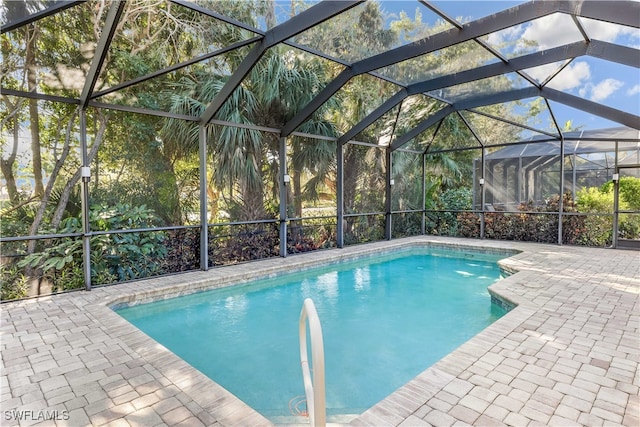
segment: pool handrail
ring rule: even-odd
[[[322,331],[320,321],[314,304],[312,299],[306,298],[303,303],[299,323],[300,351],[301,364],[309,417],[311,426],[326,426],[326,421],[325,383],[324,368],[324,355]],[[312,361],[313,369],[313,381],[312,381],[309,367],[307,349],[307,332],[306,323],[308,319],[309,325],[309,332],[311,344]]]

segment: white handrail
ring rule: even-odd
[[[324,356],[322,331],[318,315],[313,301],[309,298],[304,300],[300,316],[299,326],[300,348],[300,354],[304,385],[310,422],[312,426],[326,426],[326,420],[325,386],[324,369]],[[307,341],[306,322],[308,318],[311,345],[313,372],[313,382],[311,379],[307,353]]]

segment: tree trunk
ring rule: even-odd
[[[63,190],[57,207],[52,219],[52,227],[57,228],[62,220],[69,198],[74,187],[78,182],[81,176],[81,171],[79,168],[71,179],[66,184]],[[97,131],[96,136],[87,156],[88,164],[92,163],[96,156],[99,148],[103,140],[105,131],[106,131],[108,120],[106,117],[100,117],[100,125]]]
[[[301,176],[301,171],[297,170],[294,170],[293,181],[293,191],[294,213],[295,218],[302,218],[302,213],[303,208],[302,199]]]
[[[264,199],[263,186],[262,182],[256,183],[249,183],[245,180],[241,183],[242,193],[242,206],[241,221],[248,221],[264,219],[267,217],[264,205]]]
[[[19,195],[13,170],[13,166],[16,158],[19,139],[19,125],[17,117],[14,118],[13,141],[11,152],[8,158],[0,160],[0,169],[5,179],[10,202],[14,207],[19,201]]]
[[[46,188],[42,195],[39,207],[37,211],[30,229],[30,234],[34,236],[37,232],[44,217],[51,194],[59,173],[63,166],[67,158],[70,151],[70,143],[73,130],[73,125],[79,111],[77,107],[73,114],[69,119],[67,127],[63,149],[60,156],[57,160]],[[31,254],[33,249],[34,250],[36,242],[35,240],[31,240],[28,247]]]
[[[355,210],[355,203],[357,187],[357,181],[359,174],[359,165],[361,160],[358,152],[348,145],[345,147],[344,164],[344,176],[343,193],[345,213],[353,213]]]
[[[219,201],[221,197],[221,191],[211,184],[209,183],[206,190],[208,199],[210,219],[217,223],[216,217],[218,219],[219,209]]]
[[[247,152],[246,161],[249,168],[254,167],[254,177],[244,176],[239,177],[240,184],[242,209],[240,214],[243,221],[248,221],[261,219],[265,219],[267,215],[264,204],[264,185],[262,171],[262,154],[254,146],[249,146]]]
[[[156,189],[156,193],[160,203],[156,212],[166,224],[173,225],[183,225],[182,212],[180,206],[180,191],[177,180],[175,170],[174,163],[159,153],[160,157],[159,161],[163,163],[163,167],[159,170],[153,169],[150,177],[154,182]]]
[[[275,6],[275,2],[266,2],[266,5],[267,9],[265,15],[265,22],[267,26],[267,29],[271,29],[277,25]]]
[[[303,169],[303,166],[299,164],[300,162],[295,160],[300,158],[299,152],[300,148],[299,144],[294,143],[292,156],[293,162],[292,166],[293,172],[292,181],[293,179],[293,193],[294,215],[297,219],[302,217],[302,194],[301,177]]]
[[[344,213],[347,214],[354,213],[356,209],[356,203],[357,181],[359,174],[359,167],[362,160],[359,157],[358,151],[352,146],[347,145],[345,148],[344,161],[343,197],[344,203]],[[345,222],[344,234],[349,234],[353,232],[354,221],[358,221],[356,217],[349,217]]]
[[[39,129],[39,116],[38,101],[35,99],[29,99],[29,106],[30,128],[33,171],[34,183],[34,195],[41,196],[44,194],[44,188],[42,172],[42,164]],[[36,52],[36,47],[37,29],[34,24],[27,25],[26,37],[27,39],[25,60],[26,68],[28,92],[37,92],[37,75]]]

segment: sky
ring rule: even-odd
[[[561,72],[547,83],[547,87],[561,91],[620,110],[640,116],[640,71],[635,68],[610,62],[589,56],[581,56],[568,63],[555,63],[525,71],[538,82],[543,82],[554,72],[564,66]],[[486,41],[508,58],[585,40],[570,15],[559,13],[551,15],[489,35]],[[525,1],[437,0],[430,2],[445,13],[463,23],[478,19],[518,5]],[[640,49],[640,30],[584,18],[579,18],[589,38],[633,48]],[[551,101],[553,111],[560,126],[570,121],[574,128],[595,129],[622,126],[617,123]],[[398,0],[379,0],[383,11],[387,13],[387,25],[403,11],[413,18],[418,7],[424,23],[433,24],[441,18],[418,1]],[[287,9],[291,0],[282,0],[278,2],[280,10]],[[534,46],[516,43],[523,40],[534,42]],[[515,87],[525,87],[521,84]]]
[[[575,59],[548,83],[548,87],[558,90],[640,116],[640,71],[635,68],[613,63],[589,56],[584,56]],[[538,43],[536,48],[526,50],[521,45],[522,52],[530,53],[573,42],[584,40],[570,16],[559,13],[489,35],[488,42],[508,57],[516,55],[517,46],[506,49],[498,48],[509,40],[530,40]],[[522,1],[449,1],[434,1],[433,4],[451,17],[465,21],[478,19],[523,3]],[[580,18],[581,23],[590,38],[634,48],[640,50],[640,29],[628,27],[588,19]],[[560,125],[570,119],[574,126],[581,126],[585,129],[593,129],[620,126],[619,124],[552,102],[552,108]],[[563,64],[550,64],[546,66],[528,70],[529,75],[539,81],[543,81]],[[387,10],[395,13],[402,8],[414,11],[417,3],[404,1],[383,1],[382,5]],[[431,13],[423,9],[423,21],[428,22]]]
[[[590,56],[583,56],[570,60],[526,70],[527,74],[540,83],[545,82],[547,87],[635,115],[640,117],[640,71],[636,68],[607,61]],[[535,52],[585,40],[579,28],[568,14],[555,13],[551,15],[489,35],[486,41],[508,58]],[[521,4],[526,1],[447,0],[430,0],[429,2],[448,15],[462,23],[479,19]],[[640,50],[640,29],[584,18],[577,18],[589,38]],[[572,129],[591,130],[618,127],[623,125],[553,101],[549,101],[555,120],[561,127],[569,123]],[[398,17],[403,10],[412,19],[419,8],[424,23],[433,24],[441,18],[418,1],[391,0],[379,0],[383,10],[389,15],[387,22]],[[542,111],[540,123],[530,125],[543,130],[552,130],[550,111]],[[513,41],[526,40],[535,42],[535,48]],[[534,134],[524,131],[523,136],[531,136]],[[555,74],[551,81],[546,79]],[[549,126],[540,126],[541,122]],[[291,0],[282,0],[287,3]]]

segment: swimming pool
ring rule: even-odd
[[[358,414],[377,402],[476,334],[505,313],[504,309],[490,302],[486,287],[501,276],[496,261],[502,257],[469,253],[462,257],[459,252],[425,249],[411,249],[250,283],[121,309],[116,311],[146,333],[270,419],[288,415],[290,402],[304,393],[299,361],[297,323],[303,299],[310,297],[315,301],[323,327],[326,359],[327,407],[329,414]]]

